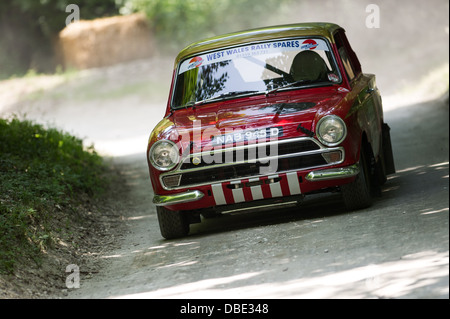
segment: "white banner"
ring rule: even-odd
[[[257,55],[279,53],[291,51],[314,50],[319,50],[328,51],[329,49],[325,41],[321,39],[292,39],[294,40],[275,41],[264,43],[255,44],[222,50],[202,55],[183,61],[179,69],[179,75],[191,69],[210,64],[220,62],[241,58],[257,56]]]

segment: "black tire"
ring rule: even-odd
[[[161,234],[164,238],[169,239],[178,238],[183,237],[188,235],[189,231],[189,221],[187,215],[181,211],[171,211],[161,206],[157,206],[157,213]]]
[[[360,172],[352,183],[346,184],[341,186],[341,191],[343,199],[345,205],[348,210],[356,210],[366,208],[372,205],[373,200],[372,197],[371,186],[370,173],[367,160],[367,154],[362,147],[360,158]]]

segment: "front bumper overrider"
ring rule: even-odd
[[[320,181],[336,179],[347,178],[355,176],[359,173],[359,164],[355,164],[350,166],[345,167],[328,169],[311,171],[311,172],[307,174],[305,178],[309,181]]]
[[[200,200],[204,195],[201,191],[197,190],[193,190],[195,191],[190,191],[179,193],[172,194],[168,195],[155,195],[153,199],[153,203],[157,206],[161,206],[172,205],[190,202]]]

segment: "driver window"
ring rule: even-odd
[[[346,51],[344,47],[340,47],[338,50],[342,60],[343,66],[344,64],[345,71],[350,82],[352,81],[355,76],[352,68],[351,63],[349,59]]]
[[[340,56],[347,76],[350,83],[361,71],[361,69],[358,61],[348,42],[343,30],[339,30],[334,36],[337,48]]]

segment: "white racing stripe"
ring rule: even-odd
[[[294,195],[301,194],[300,183],[296,172],[291,172],[286,174],[287,181],[289,187],[290,195]],[[216,205],[223,205],[227,204],[224,192],[221,184],[211,184],[212,191]],[[272,197],[282,197],[283,195],[281,185],[281,181],[270,183],[269,185]],[[235,203],[245,202],[245,198],[243,188],[239,187],[240,188],[232,188],[232,194],[234,202]],[[261,185],[250,186],[253,201],[254,200],[259,200],[264,198]],[[259,181],[259,178],[248,179],[250,183]],[[279,175],[268,176],[268,179],[275,179],[279,177]],[[230,185],[239,184],[243,181],[234,181],[230,183]]]
[[[280,182],[279,181],[275,183],[270,183],[270,188],[272,196],[273,197],[281,197],[283,196]],[[268,179],[274,179],[280,177],[277,175],[272,175],[274,176],[269,176]]]
[[[258,186],[252,186],[250,187],[253,200],[257,200],[264,199],[264,198],[261,185],[256,185]],[[249,182],[257,182],[261,179],[258,178],[254,178],[256,179],[249,179]]]
[[[218,205],[222,205],[227,204],[222,187],[222,184],[213,184],[212,186],[211,184],[212,192],[217,206]]]
[[[243,202],[245,201],[244,192],[243,194],[243,189],[241,186],[240,188],[232,189],[232,193],[233,197],[235,203]],[[241,184],[241,181],[235,181],[230,183],[232,185],[237,184]]]
[[[290,192],[290,195],[301,194],[300,186],[298,177],[296,172],[291,172],[286,174],[287,179]]]

